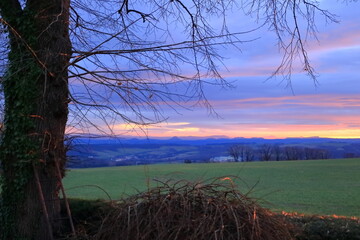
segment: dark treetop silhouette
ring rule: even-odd
[[[332,21],[336,21],[329,12],[321,9],[317,1],[289,1],[251,0],[247,1],[215,0],[150,0],[139,1],[133,0],[114,1],[102,0],[0,0],[1,41],[1,55],[0,70],[3,110],[1,147],[2,185],[0,230],[2,239],[50,239],[61,234],[59,193],[66,160],[66,151],[64,143],[66,126],[85,130],[88,126],[98,127],[97,123],[87,119],[97,117],[105,122],[110,129],[97,129],[101,132],[111,132],[111,126],[116,120],[143,125],[155,123],[164,119],[160,109],[166,103],[181,105],[192,99],[210,108],[203,91],[204,79],[210,79],[220,85],[227,85],[216,68],[221,62],[221,53],[217,52],[219,45],[238,45],[247,32],[230,32],[226,24],[226,11],[231,10],[254,16],[277,35],[280,47],[283,51],[283,60],[273,74],[282,74],[289,79],[295,57],[299,57],[303,65],[302,69],[315,79],[314,71],[310,64],[305,47],[303,34],[315,33],[315,16],[322,15]],[[211,27],[212,15],[223,21],[219,29]],[[70,110],[71,122],[67,122]]]

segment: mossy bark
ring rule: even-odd
[[[1,141],[0,156],[3,169],[2,192],[1,221],[1,239],[51,239],[42,205],[39,190],[34,172],[37,171],[45,201],[50,222],[55,234],[59,234],[61,224],[58,220],[60,212],[59,191],[59,179],[56,164],[61,168],[61,177],[63,177],[66,158],[64,143],[64,135],[68,113],[68,96],[69,98],[67,68],[71,53],[71,45],[68,32],[69,26],[69,0],[47,0],[27,1],[25,8],[21,8],[17,1],[9,0],[1,0],[0,8],[2,17],[8,22],[10,52],[9,57],[9,65],[3,81],[3,85],[5,100],[5,129]]]

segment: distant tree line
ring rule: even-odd
[[[233,157],[235,162],[242,161],[247,162],[256,160],[265,161],[270,161],[293,160],[305,160],[326,159],[330,159],[330,154],[328,150],[319,148],[304,147],[296,146],[282,146],[275,144],[263,144],[256,148],[248,145],[240,144],[235,144],[230,146],[228,151],[229,155]]]
[[[343,145],[321,144],[305,145],[286,143],[278,143],[250,142],[248,143],[226,143],[211,145],[202,144],[204,145],[182,145],[181,149],[177,150],[173,148],[176,145],[164,143],[157,145],[139,144],[141,145],[123,145],[124,149],[142,149],[141,151],[128,155],[120,153],[113,155],[107,155],[106,152],[118,149],[118,145],[92,145],[88,149],[81,146],[76,146],[68,154],[67,168],[81,168],[113,166],[142,165],[161,163],[204,163],[213,162],[242,161],[246,162],[257,161],[271,161],[294,160],[320,159],[337,158],[360,158],[359,143]],[[156,154],[144,153],[144,150],[157,149]]]

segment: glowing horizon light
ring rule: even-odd
[[[360,26],[360,17],[356,7],[350,8],[342,4],[336,5],[328,3],[329,10],[340,17],[342,24],[321,26],[318,33],[318,39],[307,39],[307,49],[311,62],[319,77],[314,81],[301,71],[302,62],[294,62],[291,79],[269,79],[269,77],[281,62],[281,54],[270,44],[273,40],[270,32],[260,32],[263,36],[256,41],[247,43],[240,54],[230,49],[223,49],[224,63],[226,69],[219,67],[219,73],[236,88],[225,90],[213,84],[211,79],[206,79],[209,85],[204,84],[203,89],[212,108],[208,109],[200,108],[197,101],[171,102],[154,102],[160,107],[165,121],[155,125],[139,126],[132,124],[113,124],[109,133],[117,135],[137,137],[160,137],[164,138],[179,137],[198,137],[203,138],[216,136],[221,137],[235,138],[239,137],[250,138],[280,139],[289,138],[315,138],[360,139],[360,62],[358,58],[360,51],[360,34],[358,30]],[[101,134],[100,129],[107,129],[107,125],[100,125],[98,129],[91,127],[85,130],[68,128],[68,132],[80,132],[85,131],[95,134]],[[155,119],[151,113],[145,111],[145,115],[149,114],[149,119]],[[210,115],[214,109],[217,113],[215,117]],[[183,110],[177,111],[179,105],[184,106]]]
[[[188,124],[189,127],[179,128],[178,124],[172,125],[162,125],[165,127],[149,126],[139,129],[135,126],[127,126],[123,128],[118,125],[114,128],[112,134],[118,135],[138,137],[145,134],[148,137],[164,137],[168,138],[175,137],[199,137],[203,138],[217,136],[221,137],[234,138],[240,137],[249,138],[281,139],[288,138],[326,138],[349,139],[360,139],[360,128],[353,127],[352,128],[345,124],[331,125],[309,125],[311,124],[303,125],[270,124],[254,123],[254,124],[225,125],[223,124],[221,129],[216,125],[214,126],[204,127],[194,124]],[[94,130],[94,131],[88,130],[94,134],[102,134]],[[77,132],[73,130],[68,133],[81,133],[81,131]]]

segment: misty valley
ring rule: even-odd
[[[273,161],[296,160],[330,159],[343,158],[354,158],[360,156],[360,139],[354,139],[302,138],[274,139],[250,138],[190,139],[183,139],[175,137],[168,139],[100,139],[89,139],[81,138],[77,139],[71,143],[71,149],[68,153],[69,158],[68,165],[69,168],[80,168],[114,166],[158,164],[161,163],[195,163],[243,161]]]

